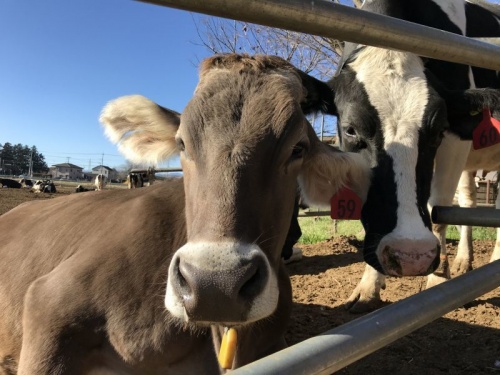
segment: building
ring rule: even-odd
[[[83,174],[83,168],[73,164],[69,163],[58,164],[54,165],[49,168],[49,173],[53,179],[68,179],[73,180],[82,179],[84,175]]]
[[[115,180],[119,178],[118,174],[120,173],[113,168],[111,168],[107,166],[101,165],[100,165],[93,168],[92,169],[92,174],[94,177],[99,174],[101,174],[105,176],[107,181],[110,181]]]

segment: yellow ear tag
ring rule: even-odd
[[[236,353],[237,339],[237,331],[233,328],[228,328],[224,333],[221,344],[220,351],[218,356],[218,360],[221,368],[226,369],[231,369],[233,364],[234,358]]]

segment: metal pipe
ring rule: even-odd
[[[278,374],[297,375],[330,374],[383,347],[425,325],[451,311],[500,286],[500,260],[491,263],[410,297],[319,335],[304,341],[233,371],[231,375],[251,375]]]
[[[490,180],[485,181],[487,182],[486,191],[486,203],[489,203],[490,187]]]
[[[472,208],[436,206],[432,208],[431,218],[433,223],[438,224],[462,225],[471,226],[494,227],[500,227],[500,210],[499,210],[484,207]]]
[[[496,70],[500,70],[500,47],[473,39],[405,21],[322,0],[147,0],[140,1],[216,16],[280,28],[357,43],[411,52],[423,56]]]

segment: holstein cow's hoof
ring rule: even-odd
[[[442,283],[448,280],[450,278],[447,278],[433,274],[429,275],[427,278],[426,290],[432,287]]]
[[[458,276],[466,273],[472,270],[472,264],[470,259],[465,259],[455,258],[451,268],[451,275],[456,276]]]
[[[358,286],[347,300],[343,306],[351,313],[357,314],[370,312],[378,309],[384,305],[384,302],[382,302],[379,291],[375,291],[373,290],[369,292],[363,291]],[[383,288],[385,289],[385,284]]]
[[[348,300],[345,304],[345,308],[351,313],[354,314],[358,314],[372,312],[382,307],[387,304],[379,299],[365,300],[360,299],[356,301],[352,301]]]
[[[435,276],[444,279],[443,282],[444,281],[451,278],[450,272],[450,268],[447,256],[440,256],[440,263],[438,267],[433,273],[428,276],[430,276],[434,275]],[[442,281],[438,282],[438,283],[442,282]],[[432,285],[436,285],[438,284],[434,284]],[[428,284],[429,286],[429,281]]]

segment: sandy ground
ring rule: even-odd
[[[450,374],[500,374],[500,356],[500,287],[493,291],[429,324],[409,335],[341,370],[340,374],[413,374],[417,375]],[[330,240],[313,245],[303,245],[304,258],[299,262],[288,265],[294,292],[294,306],[291,323],[287,337],[289,344],[293,344],[360,317],[346,311],[343,305],[361,277],[364,268],[358,248],[362,244],[354,238],[336,237]],[[387,304],[398,301],[419,292],[425,287],[425,277],[412,277],[408,278],[388,278],[386,290],[382,291],[382,299]],[[73,192],[73,188],[59,186],[57,194],[36,194],[24,189],[0,189],[0,215],[25,201],[36,199],[48,199]],[[490,241],[474,241],[475,255],[474,268],[488,263],[494,243]],[[455,254],[457,243],[450,243],[448,247],[451,254]]]

